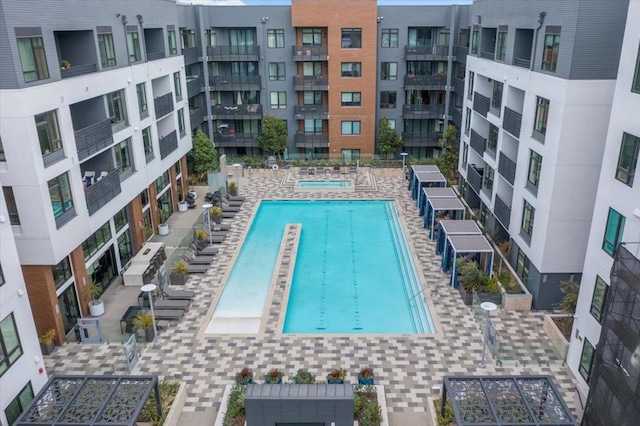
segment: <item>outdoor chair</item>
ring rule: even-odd
[[[154,309],[154,313],[156,320],[180,320],[183,316],[185,311],[181,309]]]
[[[169,287],[170,286],[166,286],[161,290],[165,300],[192,300],[195,296],[195,292],[190,290],[175,290]]]
[[[187,311],[190,306],[190,300],[173,300],[169,299],[165,300],[161,299],[159,300],[154,300],[154,309],[163,309],[180,310]]]
[[[189,252],[184,255],[184,259],[188,264],[193,265],[210,265],[214,258],[214,256],[203,256],[205,255],[198,256],[192,253],[193,252]]]
[[[186,271],[190,274],[203,274],[207,271],[209,266],[207,265],[200,265],[188,264],[188,271]]]
[[[212,246],[209,246],[203,242],[198,242],[192,246],[192,250],[199,256],[212,256],[217,254],[218,253],[218,249]]]

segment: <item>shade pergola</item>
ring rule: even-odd
[[[423,188],[420,192],[418,201],[419,213],[420,216],[423,216],[426,208],[427,200],[433,198],[457,198],[456,192],[450,187],[432,187],[430,188]]]
[[[439,223],[436,240],[436,254],[438,255],[443,252],[446,240],[449,235],[482,235],[482,232],[474,220],[441,220]]]
[[[428,199],[424,217],[423,226],[429,229],[429,239],[435,239],[437,221],[436,220],[439,213],[446,212],[450,212],[450,216],[449,219],[456,220],[464,220],[465,216],[465,207],[458,198],[433,198]]]
[[[517,424],[537,426],[542,425],[578,425],[550,376],[545,376],[523,375],[524,376],[482,376],[478,377],[466,376],[453,377],[445,376],[441,400],[441,413],[443,413],[448,399],[450,401],[456,424],[460,426],[475,425],[512,425]]]
[[[139,414],[152,392],[154,391],[158,416],[162,417],[162,410],[157,376],[115,376],[111,375],[97,376],[52,376],[20,416],[14,425],[22,426],[37,425],[68,425],[73,424],[115,426],[134,426]]]
[[[412,165],[409,169],[409,177],[408,190],[412,190],[414,185],[414,177],[416,172],[431,172],[440,173],[439,168],[435,165]]]
[[[491,277],[492,271],[494,251],[492,247],[483,235],[449,235],[444,245],[442,261],[442,268],[445,273],[451,268],[450,286],[458,288],[458,283],[456,269],[456,260],[458,256],[466,254],[474,254],[474,259],[485,273]]]
[[[412,190],[412,198],[416,200],[420,198],[421,193],[420,189],[427,187],[446,187],[447,182],[445,176],[438,172],[416,172],[414,180],[415,180],[413,189]],[[418,206],[418,201],[416,201],[416,206]]]

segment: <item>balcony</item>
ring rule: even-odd
[[[460,46],[454,46],[454,54],[455,58],[454,58],[456,62],[465,63],[466,61],[466,57],[469,53],[469,49],[468,47]]]
[[[171,92],[159,97],[154,99],[154,103],[156,119],[159,119],[173,112],[174,108],[173,99],[173,95]]]
[[[187,80],[187,89],[188,97],[190,98],[202,92],[203,84],[204,79],[201,77],[188,77]]]
[[[159,140],[160,154],[162,160],[178,148],[178,140],[176,131],[175,130],[170,133]]]
[[[207,49],[207,56],[210,61],[259,61],[260,46],[209,46]]]
[[[439,147],[439,142],[441,137],[441,133],[437,132],[428,132],[420,133],[406,132],[402,133],[403,146],[408,147]]]
[[[119,172],[115,169],[106,176],[87,187],[84,191],[89,214],[91,216],[121,193],[121,186]]]
[[[182,54],[184,57],[184,61],[186,65],[194,64],[194,63],[198,62],[199,51],[199,47],[192,47],[190,48],[182,49]]]
[[[470,140],[470,144],[473,149],[482,157],[486,149],[487,139],[479,135],[475,130],[471,129]]]
[[[467,180],[469,184],[479,196],[482,185],[482,181],[484,172],[484,169],[476,169],[474,165],[467,163]]]
[[[514,48],[513,53],[513,65],[529,69],[531,64],[531,52],[533,43],[534,31],[533,29],[523,29],[517,28],[515,32]]]
[[[62,69],[60,69],[61,79],[97,72],[98,55],[93,30],[82,30],[80,31],[53,31],[58,57],[58,63]]]
[[[297,45],[293,47],[293,61],[328,61],[328,46],[322,45],[309,46],[303,45]]]
[[[460,110],[454,107],[450,108],[451,121],[460,129],[462,126],[462,110]]]
[[[525,68],[529,69],[531,63],[529,59],[515,58],[514,59],[514,63],[512,63],[516,66]]]
[[[190,109],[190,116],[191,130],[195,130],[196,129],[205,121],[204,119],[206,111],[206,109],[202,107],[198,108]]]
[[[235,75],[234,76],[228,75],[223,75],[221,76],[214,76],[210,77],[210,90],[215,91],[223,91],[244,90],[248,91],[253,90],[257,91],[261,89],[260,75],[241,76]]]
[[[504,227],[507,231],[509,228],[510,222],[511,208],[496,194],[494,205],[494,214],[498,220]]]
[[[147,53],[147,61],[152,61],[161,59],[165,58],[165,54],[164,50],[159,52]]]
[[[446,85],[447,77],[443,75],[417,75],[413,76],[404,76],[404,82],[405,88],[409,89],[422,90],[446,90]]]
[[[515,177],[516,171],[516,163],[507,156],[502,152],[500,152],[498,170],[499,174],[503,176],[513,187],[514,184]]]
[[[329,138],[328,134],[324,133],[320,134],[307,134],[303,132],[296,132],[295,137],[295,144],[296,148],[329,148]]]
[[[328,91],[329,87],[328,80],[328,75],[306,76],[302,76],[298,75],[294,77],[294,90],[299,91],[304,91],[317,90]]]
[[[403,119],[441,119],[444,115],[444,104],[423,104],[421,105],[403,105]]]
[[[144,43],[146,54],[147,61],[152,61],[161,59],[165,57],[165,43],[164,32],[162,28],[144,28]]]
[[[405,60],[410,61],[419,60],[429,60],[433,61],[438,60],[443,61],[447,60],[449,53],[449,45],[443,45],[440,46],[436,45],[413,46],[405,45]]]
[[[257,120],[262,118],[262,104],[242,104],[240,105],[219,105],[211,106],[212,116],[214,120],[222,119],[233,120],[252,119]]]
[[[79,161],[81,161],[92,155],[113,144],[114,143],[113,136],[112,127],[110,119],[106,119],[90,125],[84,128],[74,131],[75,138]]]
[[[494,52],[482,51],[480,55],[482,58],[490,60],[494,60],[495,58],[495,54]]]
[[[97,72],[97,63],[92,64],[78,65],[74,65],[68,68],[61,69],[60,72],[63,79],[77,76]]]
[[[462,97],[463,95],[464,97],[464,86],[465,84],[464,79],[458,77],[454,77],[452,80],[453,88],[454,91]]]
[[[514,111],[507,107],[506,106],[504,112],[503,125],[503,129],[510,133],[512,135],[519,139],[520,136],[522,115]]]
[[[487,97],[475,91],[473,103],[473,110],[477,112],[486,118],[488,112],[490,108],[490,99]]]
[[[301,120],[306,118],[315,119],[327,119],[329,118],[327,105],[295,105],[294,113],[296,120]]]
[[[235,134],[223,135],[218,133],[214,135],[214,140],[216,147],[232,148],[237,147],[242,147],[253,148],[258,147],[258,134]]]

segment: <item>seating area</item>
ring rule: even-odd
[[[85,171],[83,175],[83,185],[85,189],[90,186],[94,184],[95,182],[99,181],[108,175],[108,171],[101,171],[97,178],[96,177],[96,172],[94,171]]]

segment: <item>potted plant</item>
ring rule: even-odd
[[[297,384],[311,384],[315,383],[315,376],[310,373],[305,369],[299,369],[294,377],[294,383]]]
[[[188,204],[184,198],[184,190],[181,185],[180,187],[179,185],[177,192],[178,190],[178,200],[179,198],[178,206],[178,210],[181,212],[186,212],[188,209]]]
[[[197,231],[196,229],[196,237],[199,242],[207,242],[208,238],[208,235],[206,231],[202,229],[198,229]]]
[[[55,349],[55,338],[57,334],[56,329],[52,328],[43,333],[39,338],[41,350],[43,355],[48,355],[52,353]]]
[[[264,377],[265,381],[265,383],[270,384],[281,384],[284,373],[281,371],[277,369],[270,369]]]
[[[327,376],[327,382],[330,384],[343,384],[346,376],[346,370],[341,368],[334,368]]]
[[[170,278],[171,284],[176,285],[185,285],[187,281],[189,268],[188,264],[184,261],[180,260],[181,261],[176,262],[173,267],[171,271]]]
[[[90,315],[95,317],[104,314],[105,310],[104,302],[99,298],[102,292],[102,287],[91,282],[87,285],[86,290],[88,294],[92,299],[88,304],[90,313]]]
[[[145,225],[144,230],[143,228],[144,238],[148,240],[154,234],[152,226],[149,225]]]
[[[221,223],[222,219],[222,209],[218,206],[214,206],[209,209],[210,219],[212,222],[217,223]]]
[[[165,223],[163,223],[158,225],[158,235],[168,235],[169,233],[169,225]]]
[[[138,329],[144,330],[146,342],[152,342],[154,338],[153,321],[152,315],[149,312],[144,314],[139,314],[134,318],[133,323],[134,327]]]
[[[470,306],[473,300],[473,291],[480,292],[485,285],[488,278],[478,267],[478,264],[474,261],[466,261],[463,259],[458,259],[456,262],[456,266],[459,284],[458,289],[465,305]]]
[[[373,385],[374,383],[374,374],[373,369],[367,366],[361,368],[358,374],[358,383],[362,385]]]
[[[232,181],[228,184],[229,194],[233,196],[237,196],[238,194],[238,186],[236,182],[234,181]]]
[[[240,372],[236,374],[235,379],[236,384],[241,385],[253,384],[253,375],[252,371],[248,368],[244,367]]]
[[[62,60],[61,63],[61,69],[67,69],[71,68],[71,64],[70,61],[66,60]]]

